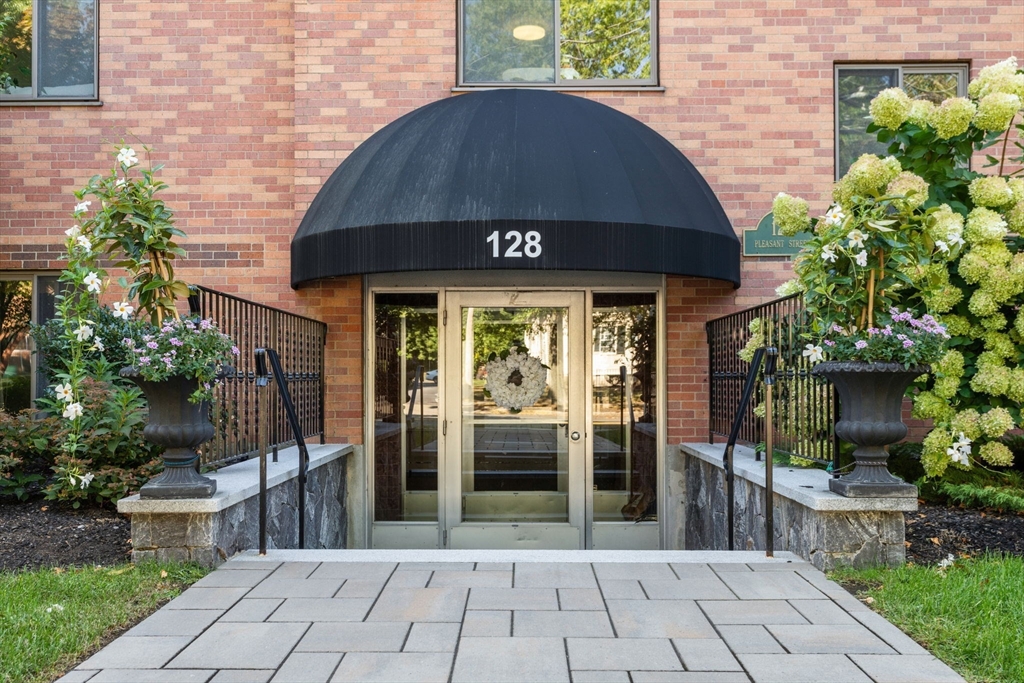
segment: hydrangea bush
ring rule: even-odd
[[[900,266],[910,281],[900,283],[904,293],[909,284],[920,291],[920,299],[905,301],[914,311],[933,313],[951,337],[927,381],[920,384],[914,399],[914,417],[934,420],[934,427],[923,442],[922,463],[928,476],[941,476],[950,466],[963,469],[985,464],[1003,467],[1012,464],[1013,454],[1002,440],[1008,431],[1023,426],[1021,409],[1024,404],[1024,255],[1024,153],[1024,124],[1020,123],[1024,91],[1024,74],[1013,57],[982,69],[968,87],[968,98],[950,98],[937,105],[910,97],[900,89],[883,90],[871,103],[872,124],[867,129],[888,145],[888,159],[863,159],[835,187],[834,198],[844,211],[856,201],[856,192],[864,190],[862,180],[895,195],[893,183],[902,175],[901,190],[927,187],[927,195],[909,194],[919,205],[925,245],[934,244],[934,252],[946,257]],[[972,157],[985,149],[987,164],[977,163],[971,168]]]

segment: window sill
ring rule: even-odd
[[[46,99],[24,100],[12,100],[0,99],[0,107],[96,107],[103,106],[103,101],[95,100],[86,101],[76,100],[60,100]]]
[[[569,92],[573,91],[580,92],[594,91],[629,92],[635,91],[666,92],[666,87],[658,85],[550,85],[511,84],[503,85],[493,84],[453,86],[451,92],[456,93],[500,89],[527,89]]]

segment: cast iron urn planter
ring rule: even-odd
[[[134,368],[122,368],[120,375],[131,380],[141,388],[149,404],[149,418],[143,434],[146,441],[166,448],[162,456],[165,471],[141,487],[140,498],[165,499],[210,498],[216,490],[216,481],[199,474],[196,466],[199,456],[195,449],[214,436],[215,430],[209,419],[210,402],[190,403],[188,398],[198,387],[198,380],[176,376],[160,381],[149,381],[142,378]]]
[[[824,361],[812,368],[812,374],[825,377],[836,387],[841,404],[840,419],[835,426],[835,434],[841,439],[859,446],[854,452],[855,466],[849,474],[828,480],[830,490],[848,497],[917,497],[917,488],[890,473],[886,464],[888,456],[885,446],[899,441],[906,436],[908,429],[901,419],[902,403],[905,392],[915,378],[930,371],[928,365],[909,367],[896,363],[845,361]]]

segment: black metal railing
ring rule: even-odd
[[[252,350],[256,348],[277,348],[294,403],[300,432],[306,439],[318,436],[324,441],[325,353],[327,325],[319,321],[200,286],[194,287],[189,303],[191,313],[215,320],[221,331],[230,336],[241,352],[236,361],[235,372],[224,379],[215,391],[214,423],[217,428],[215,438],[201,448],[201,464],[206,467],[217,467],[249,458],[256,454],[259,447],[257,425],[262,421],[268,426],[269,446],[285,446],[295,442],[283,400],[277,395],[270,401],[266,416],[261,415],[257,399],[256,372]]]
[[[750,363],[743,360],[738,355],[751,338],[750,324],[756,319],[760,320],[763,337],[759,346],[775,346],[778,350],[776,382],[773,394],[774,449],[795,458],[805,459],[837,469],[838,446],[832,429],[836,415],[837,402],[831,385],[810,374],[811,362],[804,354],[808,340],[803,336],[808,330],[808,319],[799,294],[777,300],[709,321],[706,326],[709,349],[709,442],[714,444],[715,436],[728,437],[741,404]],[[742,418],[735,438],[750,445],[764,444],[766,437],[764,414],[764,393],[763,386],[742,410]]]

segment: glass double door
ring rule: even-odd
[[[583,292],[483,292],[449,291],[446,301],[444,395],[445,409],[442,501],[443,544],[451,548],[585,548],[586,498],[585,353]]]

